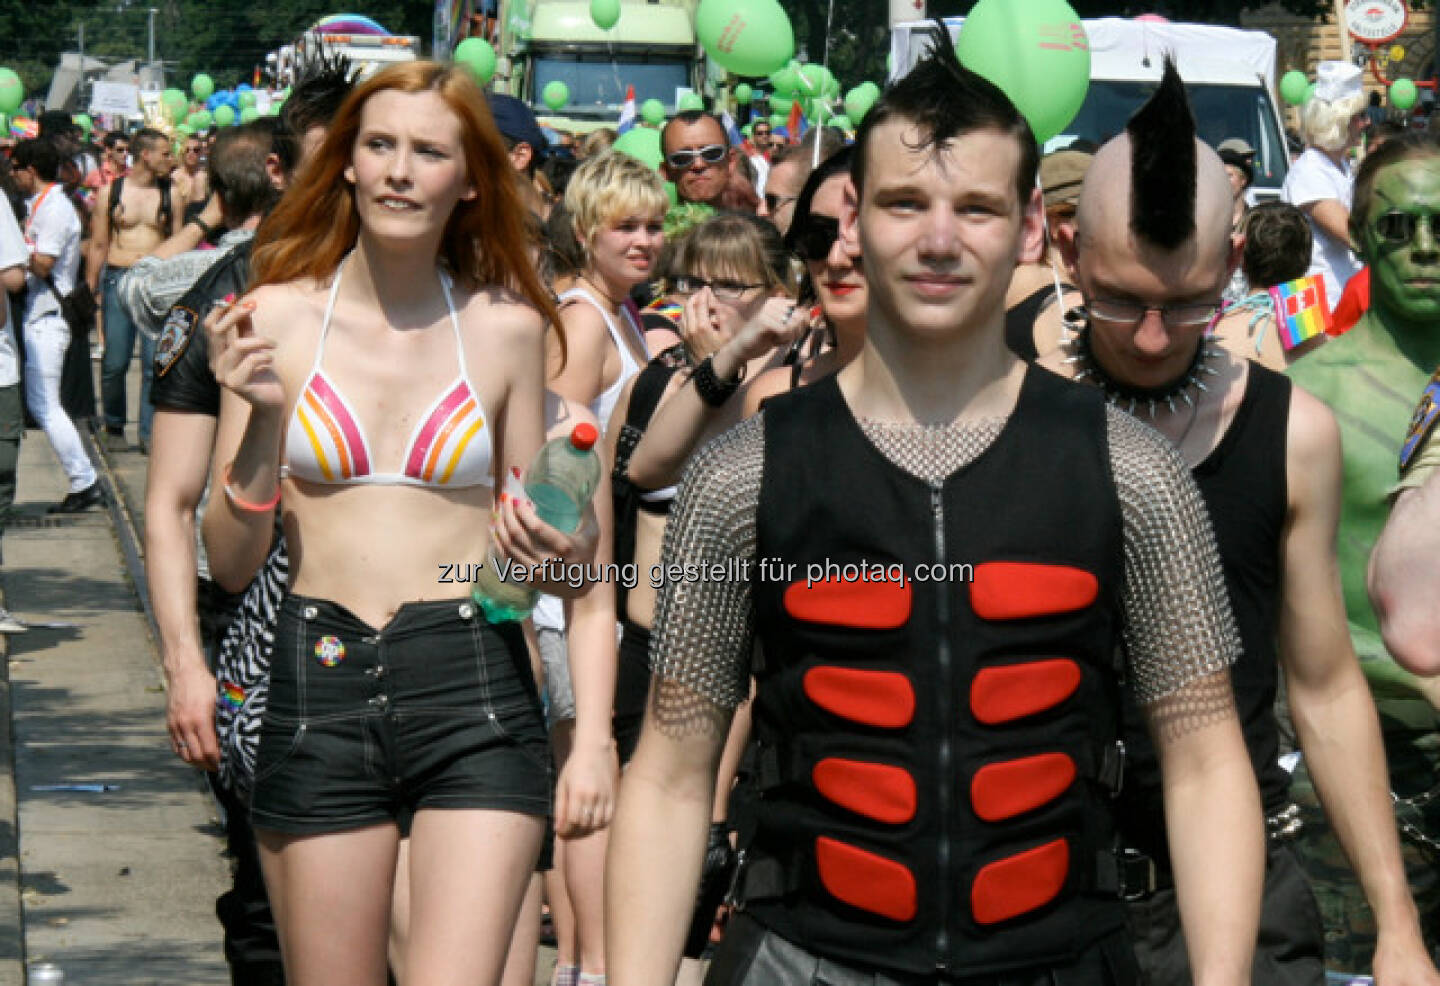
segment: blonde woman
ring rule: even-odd
[[[1315,91],[1302,109],[1301,135],[1307,146],[1287,175],[1281,198],[1302,210],[1311,224],[1313,241],[1309,275],[1323,275],[1329,307],[1334,310],[1350,277],[1361,267],[1350,248],[1348,226],[1352,198],[1353,168],[1349,153],[1360,144],[1367,124],[1361,69],[1344,62],[1321,62],[1318,68]]]

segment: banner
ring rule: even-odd
[[[105,82],[92,82],[91,100],[88,112],[92,115],[103,114],[112,114],[127,117],[141,116],[138,87],[128,83]]]

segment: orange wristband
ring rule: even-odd
[[[225,467],[223,488],[226,498],[233,507],[244,512],[260,514],[269,513],[277,507],[281,498],[281,492],[278,483],[274,496],[268,501],[264,503],[256,503],[246,500],[236,493],[231,483],[231,470],[233,462]]]

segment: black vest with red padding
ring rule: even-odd
[[[869,443],[832,378],[766,403],[765,466],[757,520],[756,620],[760,644],[753,723],[760,752],[758,822],[743,890],[749,913],[771,930],[826,957],[909,974],[963,976],[1062,963],[1125,923],[1115,891],[1100,892],[1096,874],[1115,843],[1109,788],[1116,738],[1123,557],[1121,511],[1111,474],[1101,394],[1031,367],[1009,422],[982,456],[934,486],[898,468]]]

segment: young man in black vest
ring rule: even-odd
[[[1235,357],[1205,336],[1238,255],[1229,224],[1230,187],[1221,157],[1197,139],[1182,80],[1168,62],[1161,87],[1122,134],[1099,151],[1083,186],[1076,225],[1060,237],[1087,303],[1088,319],[1068,345],[1040,362],[1063,375],[1098,385],[1112,402],[1152,425],[1176,446],[1199,486],[1214,527],[1243,649],[1232,676],[1240,719],[1261,793],[1269,840],[1261,923],[1253,973],[1256,984],[1323,984],[1324,932],[1314,895],[1290,844],[1303,823],[1289,796],[1290,776],[1280,764],[1275,705],[1278,666],[1285,668],[1288,698],[1300,745],[1333,824],[1373,907],[1380,934],[1375,964],[1377,983],[1440,984],[1425,949],[1400,857],[1376,711],[1347,632],[1335,546],[1341,487],[1340,434],[1333,415],[1319,400],[1259,364]],[[1121,798],[1121,833],[1133,866],[1146,872],[1129,909],[1138,958],[1151,983],[1187,982],[1186,936],[1181,932],[1161,775],[1154,750],[1131,705],[1125,731],[1130,766]]]
[[[624,778],[607,875],[608,960],[616,986],[671,983],[703,855],[714,771],[731,712],[753,679],[758,798],[739,888],[742,907],[709,974],[711,984],[1138,983],[1121,898],[1130,882],[1114,851],[1122,671],[1159,747],[1182,912],[1198,984],[1248,983],[1265,854],[1258,795],[1233,704],[1228,669],[1239,653],[1215,546],[1194,484],[1162,437],[1104,404],[1102,396],[1019,362],[1004,346],[1003,297],[1017,261],[1038,257],[1042,241],[1034,134],[1000,90],[960,67],[944,43],[879,101],[862,126],[840,235],[864,264],[870,291],[866,349],[836,376],[777,398],[693,459],[667,530],[663,562],[705,565],[670,572],[661,590],[652,658],[655,679],[639,746]],[[734,387],[701,366],[691,383],[716,402]],[[709,565],[747,563],[750,579],[725,578]]]

